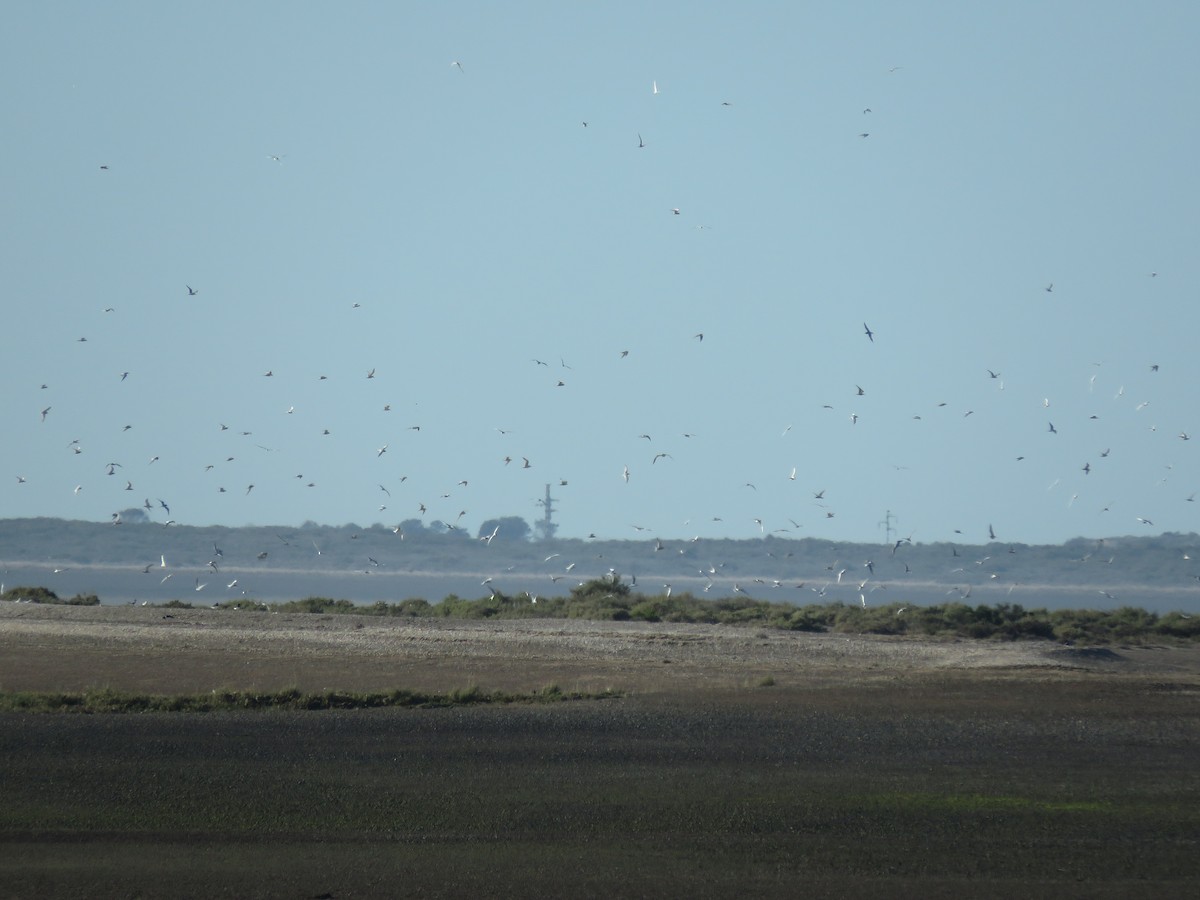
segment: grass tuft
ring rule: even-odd
[[[622,694],[610,689],[600,692],[564,692],[555,684],[527,693],[517,692],[485,691],[475,684],[443,693],[414,691],[398,688],[385,692],[328,691],[319,693],[304,693],[294,687],[273,692],[215,690],[207,694],[173,695],[136,694],[105,688],[76,692],[0,692],[0,712],[112,714],[178,712],[243,711],[277,709],[290,710],[365,709],[391,707],[418,708],[448,707],[476,704],[536,703],[617,698]]]

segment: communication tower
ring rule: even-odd
[[[550,492],[550,484],[546,483],[544,499],[537,501],[543,508],[543,518],[535,524],[535,529],[538,533],[539,540],[549,540],[553,538],[557,530],[557,524],[552,521],[554,501]]]

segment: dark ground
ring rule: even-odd
[[[485,688],[530,689],[553,679],[569,690],[604,663],[601,682],[628,692],[618,699],[548,704],[356,711],[96,715],[0,714],[0,897],[735,897],[1195,897],[1200,877],[1200,686],[1194,649],[1063,650],[1017,651],[995,644],[995,664],[966,667],[975,645],[855,640],[691,626],[423,624],[411,633],[403,623],[205,613],[165,621],[155,610],[26,609],[0,622],[0,687],[10,690],[108,685],[123,689],[305,685],[375,689],[389,672],[398,686],[461,688],[468,678]]]
[[[0,715],[0,883],[5,897],[654,896],[1193,897],[1200,875],[1200,784],[1196,695],[1165,686],[981,680],[971,677],[817,691],[778,686],[683,698],[652,695],[568,704],[431,710],[183,715]]]

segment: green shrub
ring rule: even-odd
[[[57,604],[62,602],[56,593],[49,589],[42,587],[15,587],[6,591],[0,596],[2,600],[53,604]]]

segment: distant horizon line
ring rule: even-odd
[[[0,523],[15,523],[25,521],[48,521],[109,527],[118,524],[122,526],[156,526],[164,528],[224,529],[228,530],[255,529],[308,531],[323,530],[393,531],[395,527],[376,522],[366,526],[351,522],[336,525],[307,520],[299,525],[269,524],[255,524],[229,525],[217,523],[206,524],[175,522],[166,523],[149,520],[116,523],[102,520],[64,518],[60,516],[0,516]],[[837,545],[865,545],[885,547],[899,546],[897,541],[837,539],[812,535],[783,535],[774,533],[753,537],[720,536],[716,537],[671,537],[646,529],[648,535],[641,537],[576,536],[556,534],[549,538],[528,537],[523,543],[547,543],[555,541],[573,541],[597,543],[640,543],[651,540],[693,543],[708,541],[763,542],[770,540],[787,541],[817,541]],[[1062,541],[1033,543],[1019,540],[1009,541],[994,539],[980,542],[946,539],[919,541],[902,540],[898,543],[914,546],[929,546],[941,544],[984,547],[991,546],[1059,547],[1079,542],[1096,543],[1163,538],[1193,538],[1200,542],[1200,533],[1193,531],[1185,532],[1164,531],[1142,534],[1125,534],[1090,537],[1079,535]],[[479,540],[464,528],[449,528],[444,531],[433,529],[422,523],[426,531],[436,536],[448,536],[457,530],[468,541]],[[494,516],[486,520],[508,518],[504,516]]]

